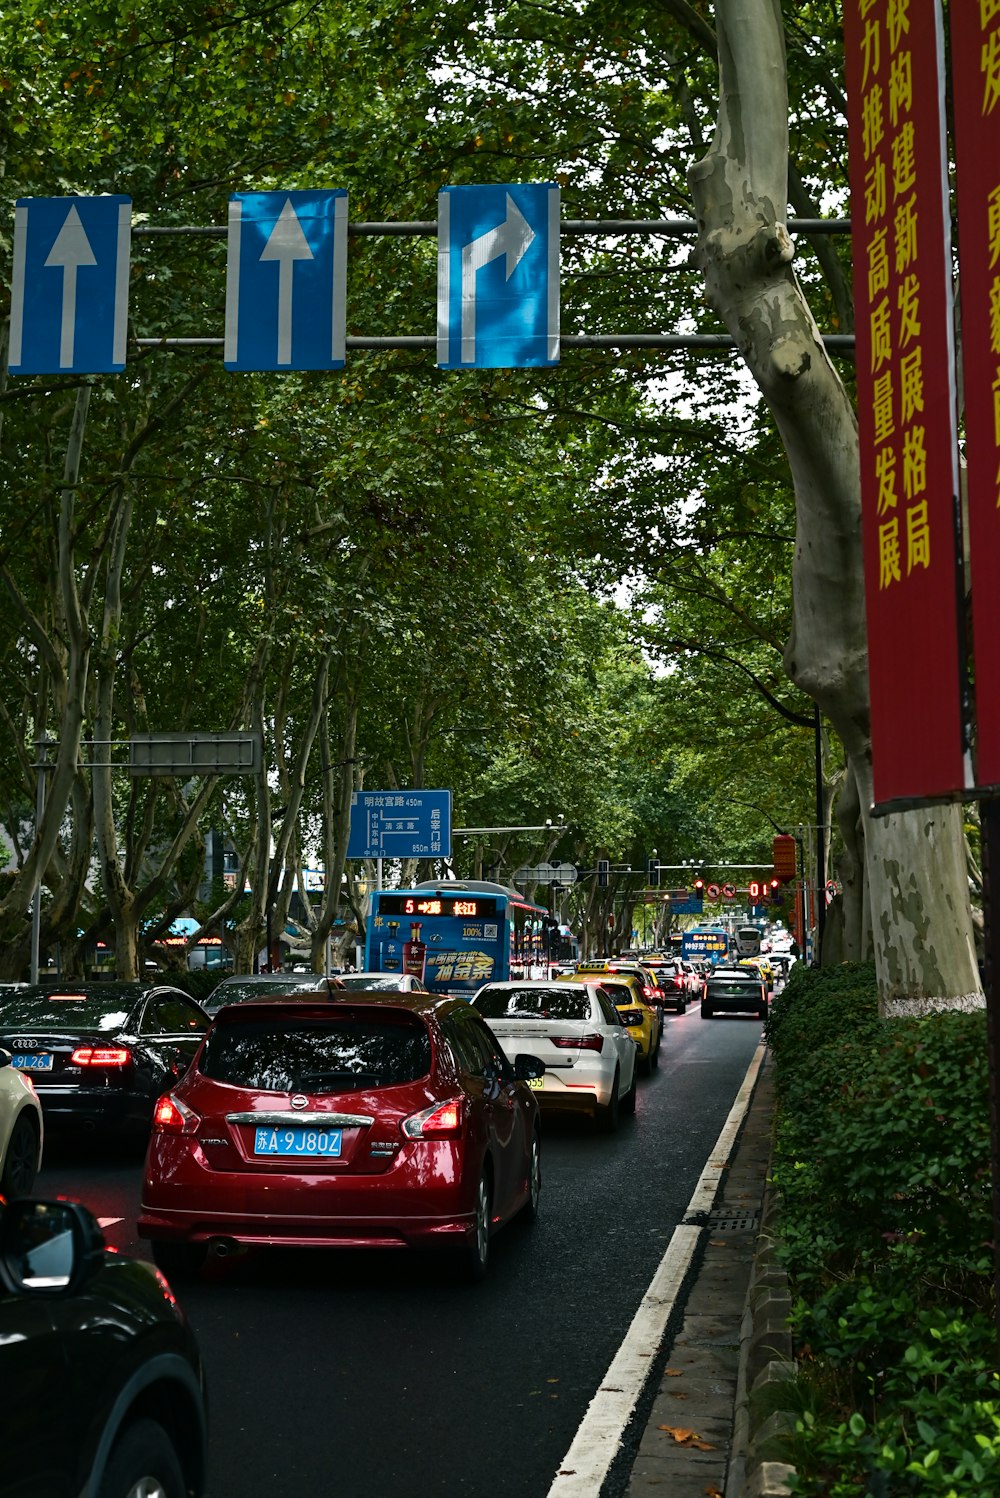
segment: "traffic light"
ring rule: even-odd
[[[660,882],[660,866],[657,858],[649,858],[647,866],[647,873],[648,885],[651,887],[658,887]]]
[[[705,881],[700,875],[694,879],[693,887],[696,897],[701,898],[703,897],[705,888]]]
[[[604,888],[608,887],[609,883],[609,875],[610,865],[608,859],[599,859],[597,863],[597,883],[599,887]]]

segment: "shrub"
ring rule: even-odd
[[[182,970],[165,974],[158,980],[180,989],[199,1002],[204,1001],[214,990],[227,974],[203,969],[191,971]]]
[[[795,1301],[791,1321],[804,1373],[822,1396],[800,1420],[794,1447],[801,1491],[834,1495],[975,1492],[985,1471],[983,1491],[1000,1486],[1000,1403],[996,1381],[992,1293],[992,1224],[985,1014],[937,1014],[918,1021],[879,1021],[871,967],[796,971],[775,1005],[767,1030],[777,1068],[778,1115],[773,1175],[779,1193],[781,1250]]]

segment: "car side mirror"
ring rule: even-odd
[[[8,1203],[0,1216],[0,1277],[11,1292],[50,1295],[71,1295],[103,1264],[106,1244],[96,1220],[86,1208],[76,1202],[17,1199]]]
[[[546,1064],[538,1057],[528,1053],[521,1053],[514,1059],[514,1070],[515,1078],[520,1081],[528,1081],[542,1076],[546,1070]]]
[[[0,1068],[5,1067],[11,1064],[12,1058],[11,1053],[0,1047]]]

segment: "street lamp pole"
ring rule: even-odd
[[[30,980],[33,985],[39,983],[41,896],[42,870],[40,864],[36,871],[32,901],[32,919],[30,965]],[[37,744],[39,759],[37,766],[35,825],[35,836],[37,841],[44,811],[46,786],[45,777],[48,766],[48,750],[50,743],[47,733],[43,733]]]

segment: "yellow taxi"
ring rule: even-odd
[[[750,967],[759,971],[767,989],[773,992],[775,980],[775,971],[766,957],[762,956],[740,959],[738,965]]]
[[[579,964],[575,973],[560,975],[558,981],[582,982],[598,982],[610,995],[621,1018],[637,1048],[640,1069],[647,1075],[658,1066],[659,1052],[662,1035],[662,1018],[656,1007],[646,1003],[638,979],[631,975],[611,971],[603,964],[590,962]]]

